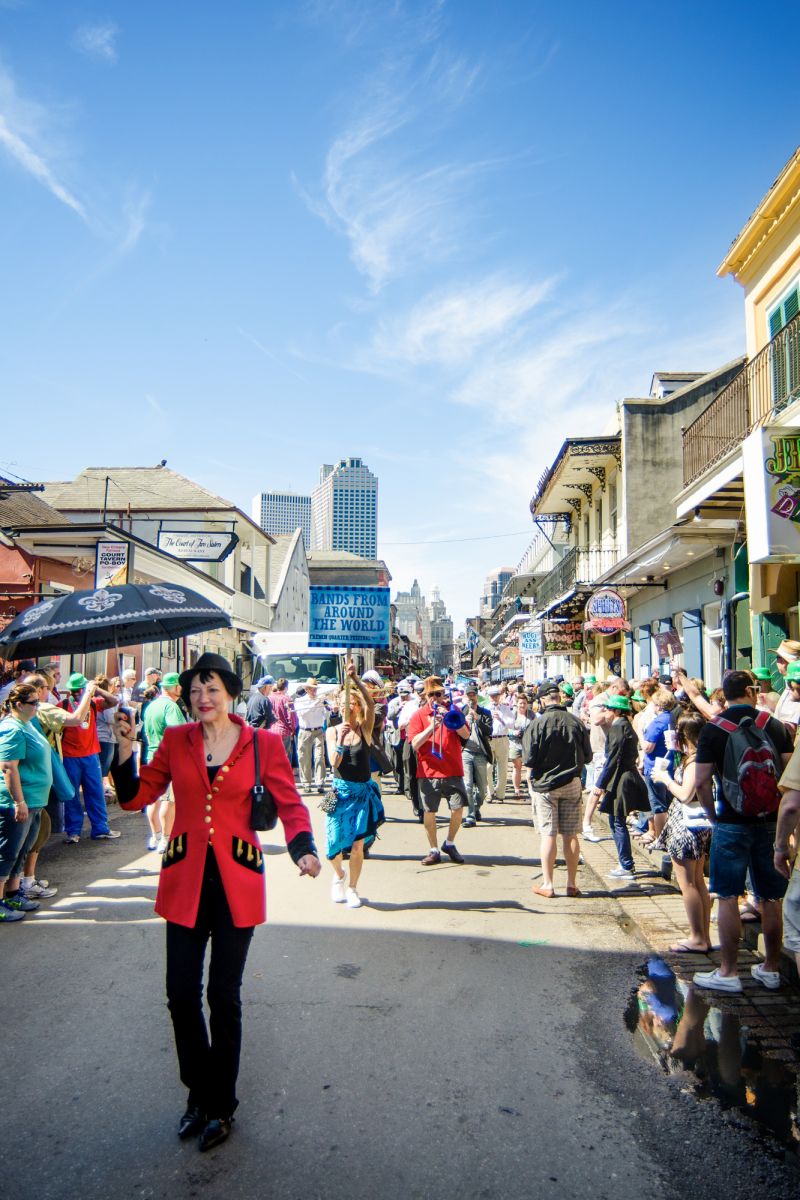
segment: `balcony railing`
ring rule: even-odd
[[[546,607],[560,596],[569,591],[578,584],[591,583],[606,571],[615,565],[619,557],[619,547],[614,546],[593,546],[578,548],[573,547],[549,574],[543,580],[536,592],[536,605],[540,610]]]
[[[798,314],[741,371],[717,396],[683,433],[683,485],[687,487],[739,445],[752,430],[800,396],[800,314]]]

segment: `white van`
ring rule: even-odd
[[[253,682],[267,673],[277,680],[284,677],[288,682],[288,690],[291,695],[311,677],[318,679],[321,694],[343,685],[345,674],[346,648],[309,648],[307,631],[293,632],[258,633],[253,639],[253,648],[257,658],[254,663]],[[374,661],[374,650],[353,650],[353,657],[359,673],[370,668]]]

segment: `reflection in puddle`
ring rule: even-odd
[[[701,1098],[715,1097],[725,1109],[735,1109],[752,1118],[796,1153],[800,1142],[798,1111],[800,1104],[800,1077],[796,1064],[788,1064],[759,1051],[746,1024],[731,1012],[724,1012],[709,1003],[709,995],[678,979],[664,960],[655,957],[648,960],[642,981],[632,997],[625,1015],[626,1025],[633,1034],[637,1052],[655,1058],[666,1073],[691,1072],[695,1077],[693,1093]]]

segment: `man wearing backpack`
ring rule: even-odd
[[[709,891],[719,897],[718,922],[721,946],[720,968],[694,974],[694,984],[702,988],[737,993],[743,991],[737,968],[741,924],[738,907],[749,869],[754,891],[761,901],[765,961],[750,968],[754,978],[771,991],[780,987],[779,959],[782,937],[782,901],[788,882],[774,867],[773,857],[780,793],[777,784],[792,752],[792,739],[783,722],[755,708],[758,689],[749,671],[728,671],[722,685],[727,704],[724,714],[705,724],[698,742],[695,777],[697,794],[713,826],[710,865]],[[713,789],[714,775],[718,781],[716,804]]]

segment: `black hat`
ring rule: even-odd
[[[201,671],[214,671],[223,679],[230,694],[235,698],[239,696],[243,688],[243,682],[233,671],[229,662],[220,655],[212,653],[204,653],[191,668],[184,670],[180,676],[180,684],[182,693],[187,700],[193,677]]]
[[[538,694],[539,698],[542,698],[550,696],[560,696],[560,690],[556,684],[548,681],[543,684],[539,687]]]

